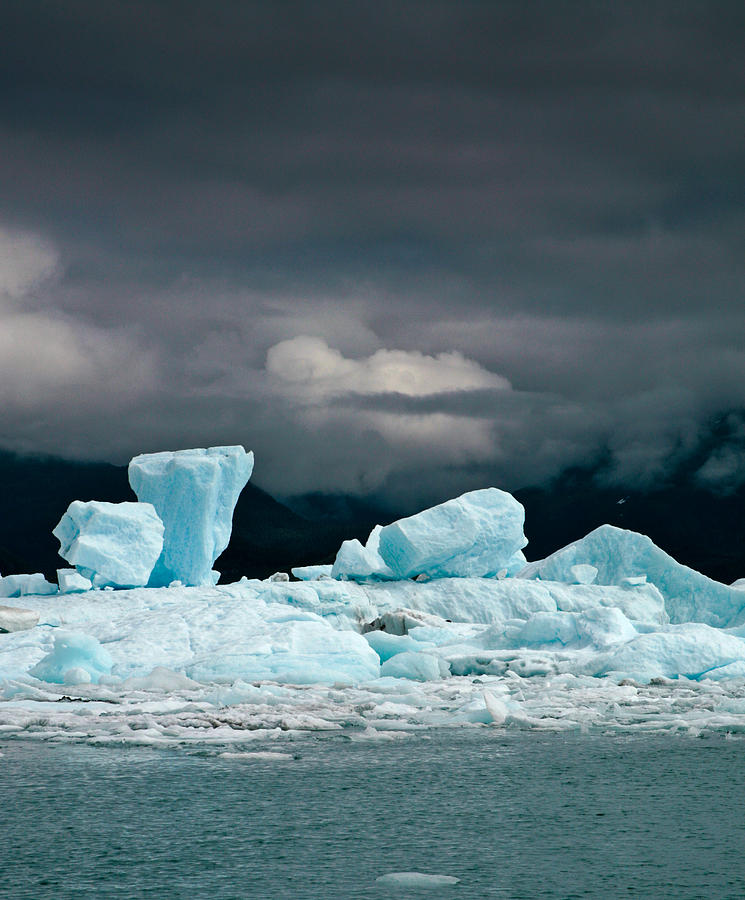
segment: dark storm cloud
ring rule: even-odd
[[[488,477],[516,486],[611,449],[617,478],[661,477],[672,452],[694,439],[703,420],[718,410],[745,405],[745,7],[738,3],[223,3],[19,2],[0,10],[0,355],[3,446],[121,459],[140,448],[241,441],[257,449],[257,473],[272,490],[407,490],[429,495]],[[304,334],[325,338],[327,349],[289,344],[288,366],[313,365],[305,381],[281,378],[267,366],[267,350]],[[724,453],[702,473],[705,482],[741,471]],[[397,378],[437,382],[429,395],[390,385]],[[395,360],[375,354],[387,347],[410,354]],[[464,363],[438,355],[458,350]],[[351,371],[357,388],[343,391]]]

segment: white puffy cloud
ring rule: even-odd
[[[309,336],[300,336],[279,342],[268,350],[266,371],[290,390],[321,398],[344,394],[370,394],[397,393],[413,397],[420,397],[441,393],[485,389],[510,390],[510,383],[504,378],[490,371],[458,352],[446,352],[431,356],[415,351],[381,349],[362,359],[347,358],[339,351],[329,346],[323,338]]]

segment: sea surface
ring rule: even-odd
[[[24,900],[99,898],[196,898],[245,900],[419,897],[486,898],[742,898],[745,894],[745,740],[717,735],[616,735],[516,732],[484,728],[432,730],[385,741],[353,741],[341,736],[316,735],[285,745],[274,755],[194,753],[11,740],[0,741],[0,897]],[[407,871],[458,877],[458,884],[419,890],[375,882],[382,874]]]

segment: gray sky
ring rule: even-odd
[[[612,478],[636,484],[655,482],[696,440],[711,415],[745,407],[745,7],[742,3],[468,2],[130,2],[5,0],[0,18],[0,447],[122,462],[138,451],[238,442],[256,451],[255,481],[280,496],[318,489],[427,501],[488,483],[515,489],[606,453]],[[717,488],[745,479],[737,419],[732,442],[706,463],[700,478]]]

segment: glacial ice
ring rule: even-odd
[[[65,684],[76,684],[97,682],[101,676],[110,672],[113,662],[112,657],[96,638],[87,634],[66,632],[55,635],[52,649],[29,671],[30,675],[42,681]]]
[[[23,592],[25,610],[0,609],[0,726],[7,734],[162,745],[236,747],[236,759],[256,740],[290,740],[310,731],[337,731],[358,740],[390,740],[413,729],[432,726],[574,729],[644,729],[745,732],[745,595],[739,587],[721,585],[677,563],[644,536],[606,526],[537,563],[523,561],[522,511],[499,491],[476,492],[385,528],[375,527],[366,544],[346,542],[339,551],[333,580],[328,565],[294,568],[300,583],[281,577],[216,586],[210,573],[216,550],[229,535],[231,514],[251,455],[236,453],[167,454],[142,483],[176,491],[164,507],[175,522],[185,508],[193,526],[170,556],[169,586],[110,590],[142,563],[141,585],[161,552],[156,540],[149,547],[149,562],[142,562],[142,531],[131,523],[144,515],[160,536],[164,527],[150,504],[73,504],[58,528],[69,545],[77,569],[58,569],[59,592],[40,575],[5,577],[0,588]],[[187,495],[191,478],[204,477],[193,505]],[[115,520],[116,507],[135,507],[137,513]],[[149,472],[148,457],[139,457],[133,472]],[[200,585],[185,585],[199,568]],[[410,580],[425,571],[427,581]]]
[[[322,565],[312,565],[295,567],[291,568],[291,574],[296,578],[303,581],[307,581],[316,580],[322,577],[331,578],[333,568],[333,564],[324,564]]]
[[[64,569],[57,569],[57,576],[59,589],[60,593],[74,593],[83,592],[92,589],[92,582],[87,578],[83,576],[75,569]]]
[[[89,580],[97,587],[135,587],[147,584],[150,574],[163,546],[163,524],[151,504],[130,502],[116,503],[97,501],[73,501],[53,531],[60,542],[59,555],[73,565],[81,576]]]
[[[702,574],[679,563],[653,543],[647,536],[610,525],[603,525],[544,559],[530,564],[519,573],[519,577],[572,583],[576,580],[574,570],[578,564],[594,566],[597,570],[596,584],[619,585],[633,577],[643,577],[655,585],[663,595],[667,612],[672,623],[700,622],[717,627],[724,627],[745,621],[745,599],[740,591],[715,581]]]
[[[27,630],[33,628],[38,624],[40,616],[37,611],[21,608],[0,605],[0,633],[8,633]]]
[[[27,595],[52,594],[57,592],[57,587],[46,580],[42,572],[32,574],[17,574],[0,577],[0,598],[8,598],[19,597]]]
[[[430,681],[446,677],[450,674],[450,669],[447,663],[443,658],[424,652],[417,652],[405,651],[389,658],[381,667],[380,671],[381,677],[390,677],[411,679],[419,681]]]
[[[129,464],[129,481],[139,500],[151,503],[164,523],[165,531],[162,553],[152,573],[149,586],[165,586],[175,580],[192,586],[213,585],[212,565],[227,546],[231,535],[233,511],[241,491],[250,478],[253,468],[253,453],[247,453],[241,445],[145,454],[134,457]]]
[[[379,538],[382,526],[375,526],[364,547],[358,539],[347,540],[343,542],[337,554],[330,576],[335,579],[360,581],[396,579],[394,573],[381,557],[379,551]]]
[[[437,577],[483,577],[494,576],[514,563],[514,555],[528,543],[523,533],[524,508],[513,496],[495,487],[470,492],[382,528],[379,537],[379,552],[383,560],[399,578],[408,578],[421,574]]]

